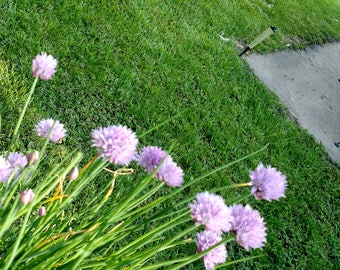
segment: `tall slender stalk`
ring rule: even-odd
[[[15,143],[17,139],[20,126],[29,104],[31,100],[37,83],[39,78],[37,77],[36,77],[32,85],[29,93],[27,98],[23,109],[22,109],[18,120],[9,146],[9,150],[8,153],[12,151],[15,151]]]
[[[23,222],[20,229],[19,234],[17,237],[13,247],[10,252],[9,254],[9,258],[5,265],[4,270],[10,269],[8,268],[12,266],[11,265],[14,259],[17,254],[17,251],[20,243],[24,235],[25,229],[32,211],[33,205],[29,205],[29,209],[26,214]]]

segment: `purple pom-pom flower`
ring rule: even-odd
[[[124,126],[120,125],[113,125],[108,127],[102,128],[101,126],[98,130],[93,130],[92,135],[92,146],[97,148],[99,155],[103,158],[108,158],[110,162],[119,165],[128,165],[136,156],[136,151],[138,140],[135,133],[130,129]]]
[[[148,147],[143,147],[137,159],[140,166],[144,167],[147,173],[151,174],[158,166],[162,160],[167,154],[167,153],[160,148],[155,146],[146,146]],[[158,178],[160,177],[159,172],[158,172],[154,175]],[[165,158],[168,159],[172,159],[169,155]]]
[[[57,64],[57,60],[51,55],[47,55],[44,51],[39,56],[38,54],[34,60],[33,58],[32,65],[32,74],[34,77],[39,78],[43,80],[50,80],[56,71]]]
[[[176,187],[181,186],[183,182],[183,178],[184,174],[182,169],[173,161],[172,157],[160,148],[155,146],[147,146],[142,149],[137,159],[139,165],[145,168],[146,172],[150,174],[157,168],[164,158],[163,162],[157,173],[156,171],[155,177],[165,182],[168,186],[172,187]]]
[[[183,181],[184,174],[183,170],[171,159],[166,159],[164,163],[161,167],[159,171],[160,176],[159,179],[165,182],[165,184],[171,187],[178,187],[182,185],[184,180]]]
[[[225,245],[219,245],[219,246],[213,249],[205,255],[203,257],[205,268],[211,270],[217,265],[226,262],[227,253]],[[215,233],[210,231],[202,231],[204,232],[197,233],[196,237],[197,253],[200,253],[205,250],[217,244],[222,241],[221,237]]]
[[[281,197],[285,197],[285,191],[287,184],[286,178],[281,172],[277,171],[277,169],[270,166],[265,167],[260,163],[256,169],[250,173],[251,182],[249,184],[252,188],[252,193],[256,199],[261,199],[269,201],[273,200],[277,200]]]
[[[0,182],[7,182],[12,172],[13,168],[12,168],[10,163],[3,157],[0,156]]]
[[[66,136],[66,130],[64,129],[64,125],[59,122],[58,120],[48,119],[44,119],[39,122],[36,126],[36,130],[39,136],[46,137],[44,138],[49,138],[50,141],[54,142],[58,142],[58,141]]]
[[[248,205],[244,206],[240,205],[233,205],[231,208],[231,214],[233,217],[231,231],[236,234],[236,241],[249,252],[249,248],[262,248],[266,240],[266,230],[265,223],[263,219],[258,211],[253,209]]]
[[[228,232],[231,228],[231,223],[233,219],[230,208],[227,207],[222,197],[218,195],[207,192],[198,193],[194,202],[189,204],[191,211],[191,216],[194,220],[197,226],[201,225],[205,225],[206,230],[207,230],[220,234],[223,232]]]
[[[8,156],[8,161],[10,164],[13,170],[16,170],[14,177],[15,178],[17,178],[19,176],[23,169],[28,163],[27,157],[21,153],[19,152],[11,152]]]

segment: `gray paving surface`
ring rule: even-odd
[[[263,81],[266,86],[279,96],[281,100],[289,110],[297,119],[299,124],[310,132],[314,136],[316,141],[322,143],[333,160],[340,163],[340,148],[335,146],[334,142],[340,142],[340,43],[331,43],[321,46],[317,46],[300,51],[289,50],[265,55],[251,54],[244,57],[259,79]]]

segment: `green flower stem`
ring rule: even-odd
[[[21,125],[21,123],[25,114],[32,97],[33,94],[37,83],[39,78],[37,76],[34,81],[30,90],[27,98],[23,109],[22,110],[15,128],[11,141],[9,147],[9,152],[15,151],[15,143],[18,136],[18,132]]]
[[[128,196],[115,206],[110,213],[110,216],[108,217],[111,221],[112,222],[116,222],[123,215],[131,209],[130,205],[129,204],[135,197],[136,196],[142,192],[145,188],[153,179],[152,180],[152,175],[145,177],[144,179],[139,185],[128,194]]]
[[[131,203],[131,201],[135,200],[135,197],[143,191],[153,179],[155,175],[163,164],[167,156],[167,154],[162,160],[155,170],[153,172],[151,175],[149,175],[142,180],[141,183],[132,190],[131,191],[126,198],[119,203],[115,208],[115,210],[114,208],[115,214],[112,214],[115,216],[122,211],[124,210],[122,209],[127,209],[127,205]],[[173,147],[174,147],[174,143],[173,143],[170,148],[170,152]],[[148,198],[144,198],[144,200],[146,199]],[[150,196],[152,195],[147,195]]]
[[[182,245],[185,245],[195,243],[195,240],[191,238],[187,238],[189,239],[181,240],[179,241],[168,245],[165,247],[160,247],[159,251],[163,251],[169,249]],[[197,229],[197,226],[193,226],[192,229],[194,231],[198,230]]]
[[[17,237],[13,247],[11,251],[9,252],[10,256],[6,263],[4,268],[2,269],[5,270],[9,269],[9,267],[13,266],[11,265],[14,259],[17,254],[17,251],[19,247],[19,245],[22,239],[30,216],[33,208],[33,203],[29,204],[29,208],[26,214],[23,222],[20,229],[19,234]],[[25,207],[24,205],[23,207]],[[5,260],[6,262],[6,259]]]
[[[182,114],[186,111],[188,110],[184,110],[180,112],[164,121],[150,129],[149,129],[145,132],[138,136],[139,140],[140,139],[155,130],[160,128],[162,126],[170,122]]]
[[[107,265],[105,262],[96,262],[92,263],[86,263],[86,264],[81,266],[81,269],[106,269]],[[98,261],[100,260],[96,258],[95,260]]]
[[[248,187],[250,186],[249,183],[242,183],[240,184],[230,184],[232,185],[216,188],[211,190],[211,192],[217,192],[233,188]]]
[[[172,193],[167,196],[163,197],[163,198],[159,203],[163,202],[173,197],[177,194],[181,192],[186,188],[203,179],[204,178],[209,176],[221,170],[229,167],[241,161],[257,154],[262,151],[266,149],[266,147],[265,147],[261,149],[248,155],[237,160],[221,166],[212,171],[197,178],[185,184],[179,188],[175,189]],[[181,205],[186,204],[193,200],[195,198],[196,194],[183,200],[177,204],[172,206],[169,208],[163,210],[163,213],[167,211],[167,209],[172,209]],[[223,190],[240,187],[240,186],[244,186],[247,184],[233,184],[228,186],[216,189],[211,190],[216,191]]]
[[[243,262],[254,259],[259,258],[265,256],[263,255],[255,255],[257,256],[252,256],[236,260],[227,262],[227,263],[222,264],[215,266],[215,269],[221,268],[223,267],[232,265],[238,263]]]
[[[177,192],[180,192],[187,187],[205,178],[231,166],[242,161],[251,157],[263,151],[268,147],[266,146],[252,153],[238,159],[227,164],[221,166],[195,179],[194,180],[187,183],[177,190]]]
[[[180,215],[185,212],[187,212],[189,216],[190,211],[188,207],[184,207],[180,208],[179,209],[175,211],[176,208],[172,207],[169,207],[172,209],[169,212],[164,214],[162,209],[162,213],[157,212],[157,213],[150,217],[147,221],[148,223],[155,222],[155,221],[169,217],[172,217],[174,215]]]
[[[165,217],[168,215],[172,215],[166,213],[171,212],[173,213],[173,209],[175,209],[185,204],[186,204],[187,207],[187,204],[195,199],[196,195],[196,194],[189,197],[184,200],[182,200],[178,203],[170,206],[162,210],[162,212],[158,217],[157,219],[153,219],[152,221],[157,221],[155,220],[160,219]],[[225,186],[227,187],[218,188],[211,190],[211,192],[220,191],[218,190],[223,190],[240,187],[240,186],[244,186],[244,184],[232,184],[234,185]],[[157,205],[162,203],[163,202],[168,200],[175,195],[172,193],[168,195],[163,197],[158,198]],[[251,193],[228,203],[235,203],[243,200],[251,196],[252,195]]]
[[[233,184],[231,185],[219,188],[216,188],[209,191],[211,192],[215,192],[229,189],[241,187],[246,186],[243,184]],[[175,205],[170,208],[181,206],[181,205],[189,203],[189,202],[194,200],[196,196],[196,194],[193,195],[189,197],[184,200],[181,201]],[[248,198],[248,195],[247,196]]]
[[[95,171],[94,175],[88,174],[82,175],[82,179],[78,178],[72,182],[75,185],[73,190],[68,190],[68,196],[60,201],[60,198],[56,199],[50,198],[46,201],[46,197],[52,192],[62,179],[64,179],[69,171],[78,163],[81,158],[82,154],[78,152],[75,156],[71,153],[69,158],[65,158],[65,162],[59,164],[55,171],[50,177],[46,177],[46,179],[50,179],[49,183],[45,189],[41,193],[37,198],[39,200],[39,204],[48,204],[47,211],[47,215],[39,219],[38,225],[34,231],[33,236],[26,241],[30,242],[30,243],[38,241],[41,242],[42,240],[41,238],[37,238],[37,236],[48,224],[52,224],[57,221],[53,220],[64,210],[79,193],[84,185],[88,184],[90,180],[94,178],[98,173],[106,164],[101,161],[95,163],[93,167],[89,170]],[[63,232],[68,223],[67,220],[58,226],[58,231],[54,230],[53,234],[55,235]],[[69,164],[69,160],[71,156],[73,157],[71,162]],[[49,199],[53,199],[54,201],[49,201]]]
[[[182,231],[173,237],[164,241],[161,242],[153,247],[141,252],[140,254],[135,254],[134,256],[134,260],[138,260],[135,264],[131,265],[131,268],[135,270],[138,265],[142,264],[157,253],[158,253],[165,250],[179,245],[179,243],[173,244],[173,242],[182,237],[186,235],[188,235],[197,230],[197,226],[193,225]],[[187,244],[192,242],[191,240],[189,241],[181,241],[181,244]]]
[[[87,217],[98,214],[98,211],[104,206],[108,199],[109,198],[105,199],[103,196],[107,191],[111,185],[111,183],[109,183],[106,187],[98,191],[98,193],[96,196],[95,195],[91,201],[89,201],[88,205],[97,205],[96,207],[92,207],[86,214]],[[103,199],[98,203],[97,202],[100,197]]]
[[[5,232],[9,229],[13,222],[17,221],[16,220],[14,216],[18,210],[19,197],[18,197],[11,206],[9,212],[5,218],[2,214],[1,220],[2,218],[2,222],[0,225],[0,238],[1,240]],[[3,209],[1,209],[1,213],[5,212],[5,210]]]
[[[39,165],[42,159],[42,158],[45,154],[49,141],[50,140],[46,139],[42,147],[39,152],[39,158],[34,164],[31,168],[30,175],[30,176],[26,183],[30,183],[30,181],[32,181],[39,172],[40,171],[36,169],[39,168]],[[40,190],[44,189],[47,184],[48,186],[49,182],[50,181],[44,181],[37,187],[39,187],[36,191],[36,192],[40,192]],[[45,179],[50,179],[55,171],[55,169],[52,169],[49,173],[49,174],[45,176]]]
[[[126,215],[123,214],[127,211],[125,211],[119,215],[115,214],[110,213],[109,211],[104,214],[102,214],[100,219],[97,221],[106,224],[110,224],[118,222],[122,222],[124,219],[124,223],[120,226],[122,230],[126,228],[131,231],[132,230],[138,230],[139,227],[140,229],[140,224],[135,225],[131,227],[128,227],[129,225],[134,223],[134,222],[142,217],[142,215],[148,212],[156,206],[159,205],[160,200],[158,198],[143,207],[140,207],[135,210],[131,212],[126,213]],[[153,221],[152,217],[146,220],[144,219],[142,223],[147,224]],[[182,208],[178,213],[182,213],[183,212]],[[114,218],[110,216],[115,215]]]
[[[65,158],[64,161],[57,166],[55,171],[53,173],[52,180],[54,179],[53,183],[51,180],[46,185],[41,185],[42,187],[39,186],[39,189],[37,189],[37,193],[42,193],[40,194],[39,195],[39,200],[41,200],[47,196],[59,183],[62,179],[66,178],[67,175],[81,159],[82,157],[82,153],[80,152],[76,153],[74,157],[74,152],[73,152]],[[68,163],[68,161],[73,155],[72,161]],[[65,167],[66,163],[68,165]]]
[[[81,169],[78,177],[74,180],[69,183],[65,189],[65,193],[66,191],[72,198],[78,194],[84,187],[85,186],[89,184],[94,178],[98,176],[103,169],[107,166],[108,162],[108,160],[102,159],[95,156],[85,167]],[[96,200],[96,198],[93,199]]]
[[[88,185],[99,173],[104,167],[105,167],[106,163],[101,161],[95,162],[91,165],[90,171],[77,178],[76,180],[72,181],[70,186],[67,190],[67,198],[62,200],[58,207],[59,211],[71,203],[77,195],[83,190],[84,186]],[[80,160],[83,153],[79,152],[72,160],[72,162],[68,164],[66,168],[58,172],[58,177],[54,183],[54,187],[61,179],[66,178],[69,171],[71,171]],[[45,196],[54,189],[50,187],[42,194]],[[57,204],[50,204],[54,206]]]
[[[127,245],[111,255],[116,256],[118,257],[126,255],[123,252],[128,251],[133,252],[139,248],[154,240],[154,238],[158,236],[176,226],[183,223],[190,221],[191,219],[187,211],[175,218],[170,221],[165,223],[158,227],[145,234],[133,241],[128,244]]]
[[[253,196],[252,193],[249,193],[243,196],[237,197],[234,199],[230,201],[229,202],[230,205],[239,203],[247,199],[248,198]]]
[[[138,207],[134,210],[130,212],[129,212],[125,215],[121,216],[121,219],[125,220],[130,217],[135,216],[133,219],[134,220],[139,218],[139,217],[152,209],[163,202],[164,201],[163,197],[159,197],[161,198],[157,198],[151,202],[144,206],[140,207]],[[173,207],[172,210],[174,209]],[[150,219],[149,221],[151,222]]]
[[[76,255],[76,259],[70,264],[66,265],[65,264],[63,268],[72,269],[70,270],[75,270],[79,269],[79,266],[83,260],[87,257],[91,255],[91,252],[87,251],[83,249],[81,249]],[[91,245],[86,245],[89,246]]]
[[[67,163],[69,158],[65,158],[64,162],[61,163],[52,170],[45,178],[45,179],[49,179],[46,181],[41,183],[34,192],[36,196],[33,202],[36,207],[36,202],[41,202],[46,196],[52,192],[52,191],[58,184],[67,174],[81,158],[82,154],[80,153],[79,152],[71,163]],[[23,208],[16,214],[15,220],[16,219],[17,219],[27,211],[27,209]],[[64,167],[65,165],[64,163],[68,164],[68,166]]]
[[[14,194],[17,190],[20,185],[20,181],[12,181],[6,183],[5,191],[6,192],[1,195],[2,196],[1,201],[1,207],[2,211],[7,208],[8,204],[10,203],[12,198],[13,198]]]
[[[104,197],[102,199],[98,204],[96,208],[92,209],[92,212],[89,213],[89,215],[94,214],[99,211],[99,210],[109,198],[114,190],[115,182],[118,176],[122,176],[134,173],[132,169],[128,169],[124,167],[115,171],[115,172],[109,170],[111,173],[112,172],[113,176],[111,183],[107,186],[105,190],[107,190]],[[100,192],[98,196],[99,196],[104,192]],[[109,169],[104,168],[106,170],[107,170]],[[91,203],[90,204],[91,206]]]
[[[57,266],[55,265],[61,266],[68,262],[66,261],[61,261],[69,259],[65,257],[65,254],[73,254],[73,251],[80,247],[84,244],[87,243],[87,240],[83,238],[88,238],[89,236],[85,234],[86,235],[78,235],[68,238],[68,240],[67,241],[63,241],[53,246],[47,250],[44,250],[40,252],[38,252],[32,255],[31,259],[35,257],[39,257],[43,255],[45,259],[41,258],[41,260],[39,264],[35,266],[35,269],[51,269],[51,266]]]
[[[177,194],[181,192],[186,188],[199,181],[206,177],[207,177],[221,170],[231,166],[241,161],[257,154],[262,151],[266,149],[266,147],[265,147],[261,149],[248,155],[237,160],[221,166],[212,171],[197,178],[187,183],[179,188],[175,189],[172,193],[167,196],[163,197],[159,203],[163,202],[173,197]],[[186,204],[193,200],[195,198],[196,194],[183,200],[175,205],[163,210],[163,214],[167,212],[167,210],[173,209],[184,204]],[[247,185],[242,183],[243,184],[234,184],[224,187],[212,190],[213,191],[225,190],[228,189],[235,188]]]
[[[165,185],[164,182],[161,182],[144,195],[138,198],[137,198],[129,205],[131,208],[140,207],[140,205],[141,205],[154,194],[161,189]],[[160,204],[161,202],[157,203]]]
[[[54,173],[45,178],[46,179],[45,184],[49,187],[42,190],[39,188],[35,191],[36,197],[32,203],[36,207],[37,205],[41,205],[42,201],[58,184],[63,177],[65,177],[69,170],[71,170],[75,164],[77,164],[82,156],[79,152],[70,164],[68,161],[73,154],[74,153],[70,153],[69,158],[65,158],[64,162],[60,163],[53,171]],[[61,211],[60,208],[53,211],[53,208],[48,208],[49,214],[43,218],[40,218],[38,223],[34,230],[24,242],[29,245],[32,242],[37,240],[37,236],[45,227],[52,218],[56,215],[57,211]],[[15,214],[15,218],[11,220],[6,219],[11,223],[20,218],[21,214],[22,215],[26,213],[24,212],[28,210],[23,207]],[[23,257],[24,258],[29,251],[28,249]],[[29,227],[25,233],[26,234],[32,226]],[[66,168],[64,167],[65,163],[68,165]],[[41,191],[43,192],[39,194],[40,190]],[[32,224],[37,224],[33,222]]]
[[[154,218],[158,216],[158,213],[146,220],[145,219],[142,221],[142,225],[141,223],[138,223],[132,226],[128,227],[130,224],[134,224],[135,221],[141,218],[144,213],[150,210],[151,209],[147,209],[132,218],[131,218],[127,220],[122,224],[120,229],[122,232],[122,230],[126,231],[124,232],[126,236],[131,232],[139,230],[145,226],[145,224],[149,224],[154,222],[160,218]],[[175,212],[172,212],[172,215],[169,214],[168,217],[172,216],[171,217],[178,215],[179,216],[183,216],[188,215],[189,217],[189,211],[186,209],[181,209]],[[162,218],[164,218],[168,216],[162,216]]]

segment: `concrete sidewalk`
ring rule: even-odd
[[[340,43],[332,43],[321,46],[317,46],[301,51],[296,51],[290,50],[264,55],[252,54],[244,57],[259,79],[263,81],[266,86],[279,96],[279,97],[289,110],[297,119],[299,124],[313,134],[317,142],[321,142],[333,160],[340,163],[340,148],[335,145],[336,142],[340,142]]]

